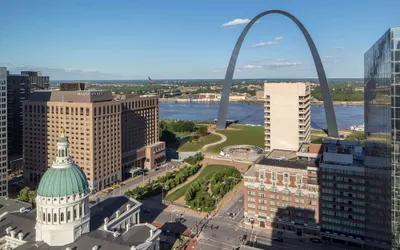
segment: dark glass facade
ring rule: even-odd
[[[400,27],[392,27],[364,54],[365,113],[365,133],[366,141],[365,145],[366,167],[366,173],[374,177],[374,185],[371,181],[371,190],[379,190],[379,194],[375,195],[371,194],[368,206],[373,209],[366,209],[370,212],[368,220],[372,231],[375,226],[380,226],[381,236],[375,240],[380,241],[392,243],[392,249],[400,249],[400,131]],[[388,234],[388,240],[383,236]]]
[[[22,103],[24,100],[28,100],[32,92],[36,90],[41,90],[49,88],[49,76],[42,76],[41,72],[28,71],[24,71],[19,74],[7,74],[7,101],[8,147],[8,156],[22,156],[23,152],[22,127]]]

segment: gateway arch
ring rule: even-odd
[[[300,29],[308,44],[315,64],[322,94],[326,117],[328,135],[334,137],[338,137],[338,129],[332,100],[326,76],[321,59],[313,40],[304,26],[296,17],[287,12],[279,10],[270,10],[261,13],[252,19],[246,26],[239,37],[232,53],[223,83],[223,87],[216,128],[219,129],[225,129],[226,125],[226,120],[228,108],[230,91],[234,72],[239,52],[242,45],[243,41],[253,24],[262,17],[269,14],[280,14],[286,16],[296,23],[296,24]]]

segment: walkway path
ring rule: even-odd
[[[204,153],[208,147],[216,145],[223,143],[227,140],[227,138],[224,134],[218,133],[214,131],[210,133],[217,135],[221,137],[221,140],[220,140],[216,142],[205,145],[200,149],[200,152]]]

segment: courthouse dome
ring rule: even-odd
[[[83,193],[88,189],[88,183],[85,175],[81,168],[75,164],[72,163],[70,167],[66,168],[51,168],[46,171],[41,180],[37,192],[39,196],[48,197],[58,197],[71,195]]]
[[[57,146],[58,152],[56,159],[51,168],[48,169],[44,174],[39,184],[37,192],[38,195],[44,197],[59,197],[72,195],[84,193],[88,190],[89,186],[85,174],[81,168],[74,163],[68,153],[68,144],[69,146],[68,138],[64,134],[62,129],[62,134],[58,140]]]

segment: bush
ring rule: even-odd
[[[192,166],[186,166],[182,168],[178,171],[173,172],[169,172],[165,175],[157,178],[157,180],[154,180],[148,183],[143,186],[139,186],[131,190],[126,191],[125,194],[135,199],[141,200],[160,194],[162,191],[162,187],[165,187],[165,190],[169,190],[186,181],[187,178],[196,173],[201,167],[200,163]]]
[[[200,153],[195,154],[197,155],[191,156],[189,157],[184,160],[187,163],[191,165],[194,165],[200,162],[204,159],[202,154]]]
[[[199,136],[206,136],[208,133],[207,127],[205,126],[199,126],[194,130],[196,130],[196,134]]]
[[[199,208],[205,212],[214,210],[217,200],[222,198],[230,191],[241,181],[242,177],[239,171],[232,167],[228,167],[216,172],[212,175],[211,179],[202,179],[197,181],[190,186],[186,192],[184,197],[187,206],[190,206],[191,209],[196,210]],[[211,192],[208,191],[211,182]]]

